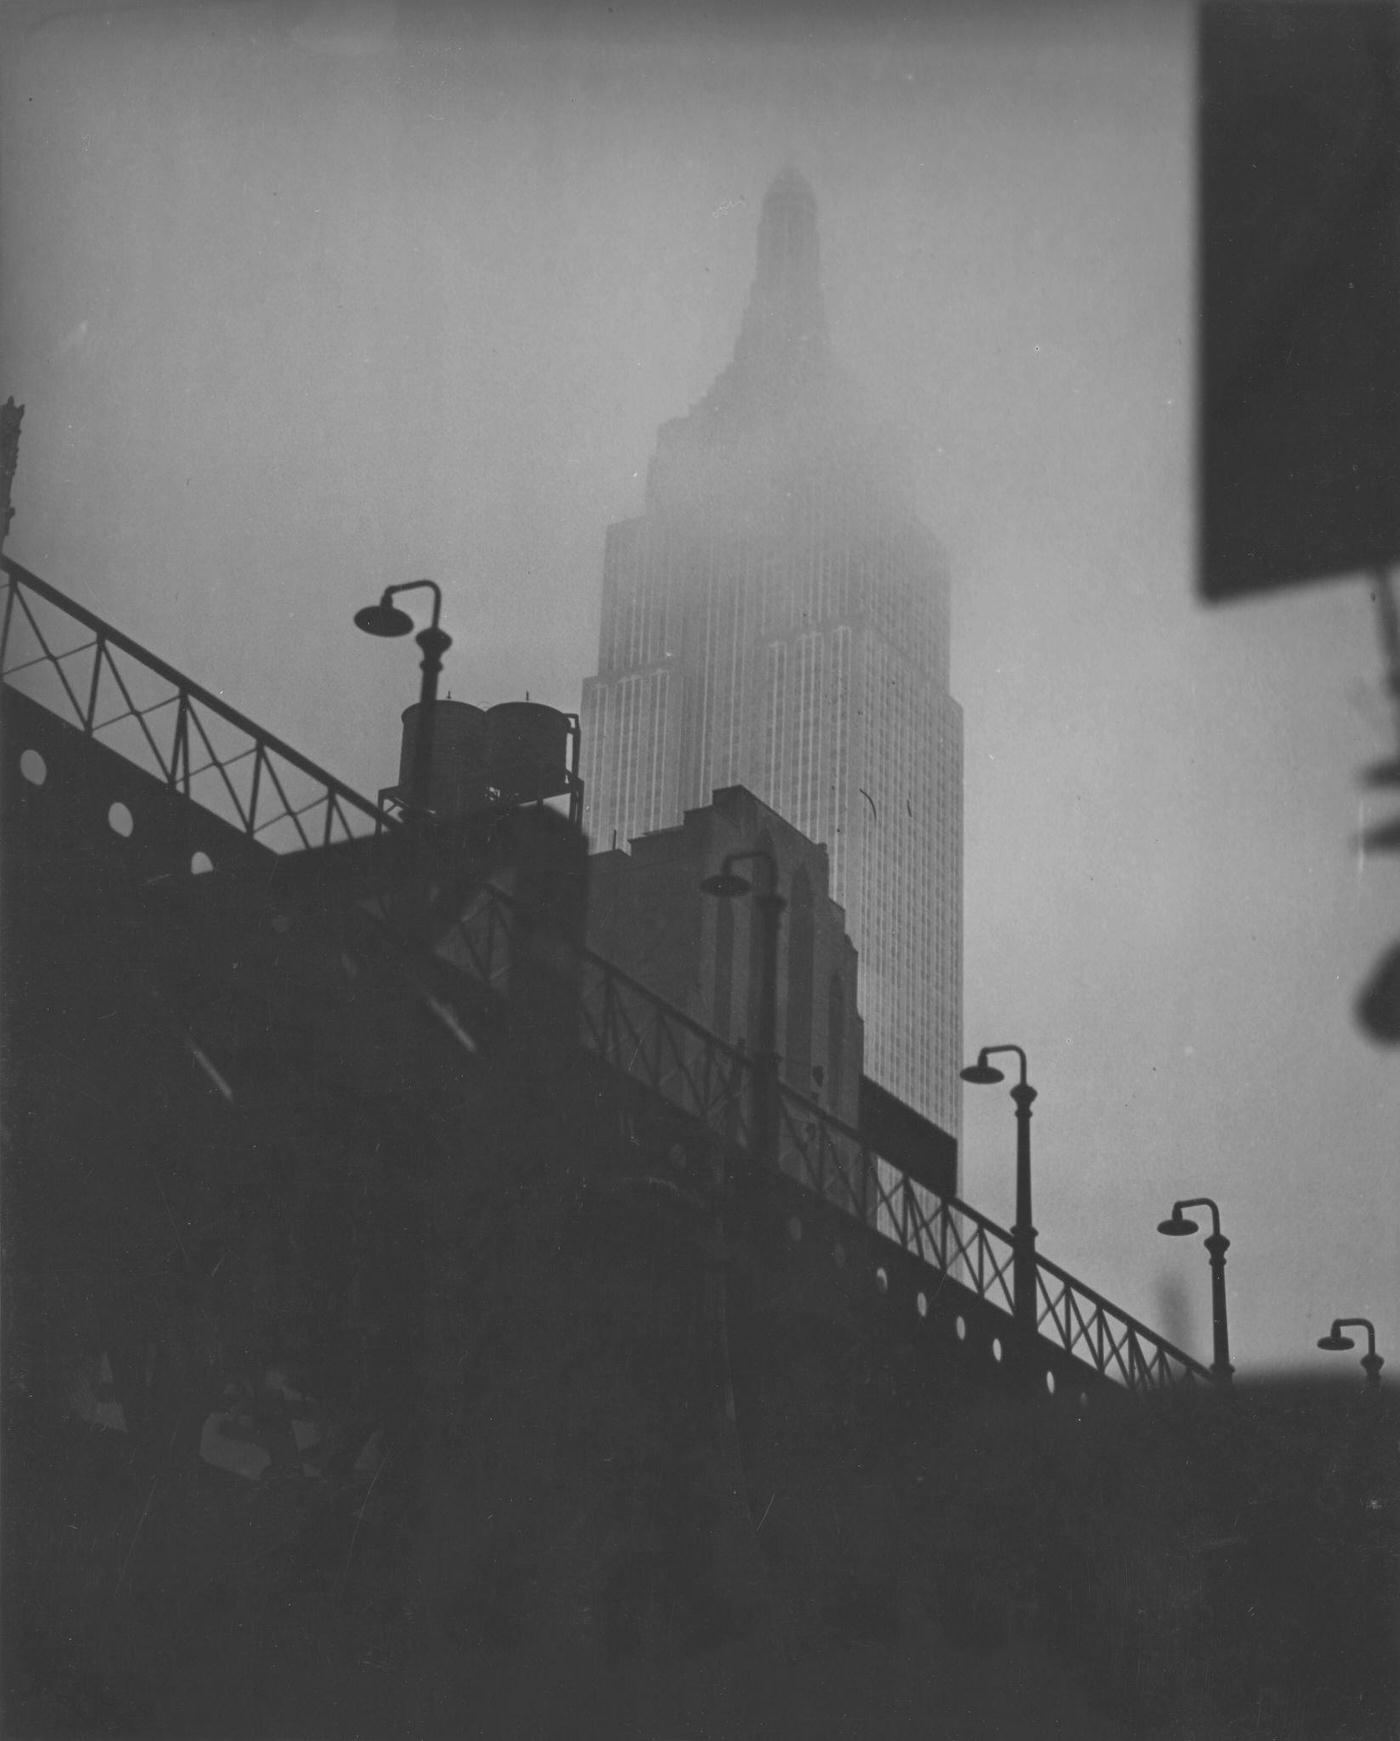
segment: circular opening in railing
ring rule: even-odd
[[[1002,1343],[999,1337],[993,1337],[991,1345],[991,1350],[994,1361],[1001,1363],[1003,1356],[1003,1348]]]
[[[791,1242],[795,1244],[801,1241],[803,1229],[801,1220],[798,1215],[794,1214],[789,1219],[787,1225],[788,1236]]]
[[[134,830],[134,819],[131,811],[124,803],[117,801],[110,806],[107,815],[108,824],[114,833],[124,838],[129,838]]]
[[[1056,1381],[1053,1371],[1047,1370],[1044,1376],[1045,1388],[1048,1394],[1054,1395],[1056,1387]]]
[[[31,748],[23,751],[19,759],[19,768],[23,779],[36,786],[43,785],[47,777],[47,765],[43,756],[36,750]]]
[[[967,1331],[966,1321],[962,1315],[958,1315],[955,1320],[955,1330],[958,1341],[963,1341],[966,1339]]]
[[[196,876],[208,874],[213,870],[213,862],[210,856],[204,851],[200,850],[193,853],[190,862],[190,868],[191,874]]]
[[[916,1308],[920,1318],[926,1318],[928,1314],[928,1302],[927,1295],[921,1289],[916,1296]]]
[[[881,1266],[875,1270],[875,1284],[878,1292],[884,1295],[888,1293],[889,1285],[888,1272]]]
[[[832,1253],[833,1261],[838,1269],[845,1269],[847,1261],[847,1255],[843,1244],[839,1240],[833,1245]]]

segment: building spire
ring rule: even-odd
[[[825,314],[820,281],[820,260],[815,198],[808,181],[791,165],[780,172],[765,195],[758,230],[757,265],[736,351],[736,360],[776,361],[782,353],[824,352],[826,340]]]
[[[717,432],[735,421],[753,425],[790,418],[800,406],[804,415],[829,401],[836,379],[829,353],[821,283],[815,195],[805,177],[791,165],[778,174],[764,198],[758,228],[756,269],[732,358],[690,413],[662,425],[647,479],[648,504],[666,501],[674,507],[688,496],[687,481],[709,474],[692,464],[697,451],[717,452]]]

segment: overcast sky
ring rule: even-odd
[[[349,616],[388,582],[431,575],[445,586],[451,693],[485,704],[525,693],[572,710],[595,657],[604,526],[637,511],[657,425],[692,405],[729,357],[753,264],[758,207],[776,170],[793,161],[817,191],[832,343],[907,453],[922,514],[949,551],[954,580],[954,688],[966,714],[966,1040],[1024,1046],[1036,1087],[1036,1217],[1045,1253],[1208,1360],[1208,1270],[1201,1246],[1155,1235],[1174,1196],[1214,1195],[1226,1218],[1234,1357],[1240,1366],[1338,1362],[1312,1349],[1334,1314],[1373,1316],[1383,1352],[1400,1368],[1400,1060],[1362,1038],[1350,1013],[1355,990],[1400,924],[1400,860],[1359,858],[1360,767],[1394,750],[1370,599],[1360,578],[1220,610],[1192,600],[1191,15],[1171,3],[938,8],[452,5],[245,0],[224,5],[9,5],[0,92],[0,390],[27,405],[8,552],[366,792],[395,775],[398,713],[417,686],[413,649],[356,635]],[[1001,1221],[1012,1219],[1013,1110],[1002,1089],[966,1090],[963,1195]]]

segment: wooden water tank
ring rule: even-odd
[[[496,789],[498,803],[509,806],[535,802],[569,790],[568,744],[570,717],[543,704],[521,701],[496,704],[488,712],[490,784]]]
[[[487,713],[478,707],[454,700],[438,700],[435,705],[428,806],[438,817],[461,817],[487,806],[489,781],[487,772],[490,732]],[[404,802],[412,796],[413,766],[421,704],[416,703],[404,710],[398,794]]]

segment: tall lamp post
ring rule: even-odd
[[[1374,1324],[1368,1319],[1361,1317],[1334,1319],[1329,1334],[1318,1340],[1317,1347],[1329,1351],[1346,1351],[1355,1347],[1355,1341],[1341,1334],[1344,1327],[1361,1327],[1367,1331],[1368,1351],[1359,1361],[1365,1371],[1367,1387],[1379,1387],[1381,1369],[1385,1361],[1376,1352]]]
[[[1025,1052],[1017,1045],[1002,1045],[980,1049],[977,1062],[960,1071],[963,1081],[980,1085],[997,1084],[1005,1079],[1004,1073],[987,1062],[993,1054],[1013,1052],[1019,1060],[1020,1079],[1008,1090],[1016,1108],[1017,1130],[1016,1161],[1016,1208],[1013,1229],[1013,1316],[1019,1327],[1033,1335],[1037,1325],[1036,1248],[1037,1231],[1032,1220],[1031,1153],[1030,1129],[1031,1107],[1038,1093],[1027,1081],[1027,1062]]]
[[[777,987],[779,931],[786,900],[777,890],[777,865],[773,854],[764,847],[727,854],[719,872],[701,880],[701,891],[725,900],[754,893],[759,919],[761,948],[752,1083],[753,1089],[751,1114],[756,1151],[764,1162],[776,1166],[778,1146],[778,1110],[779,1056],[777,1049]],[[743,861],[756,861],[765,868],[758,887],[732,868]]]
[[[1199,1207],[1209,1208],[1212,1220],[1212,1231],[1203,1242],[1208,1253],[1211,1272],[1214,1357],[1211,1370],[1218,1383],[1229,1384],[1234,1370],[1230,1362],[1227,1309],[1224,1273],[1226,1252],[1231,1242],[1221,1233],[1219,1209],[1212,1199],[1202,1198],[1174,1202],[1171,1216],[1157,1225],[1159,1233],[1170,1236],[1185,1236],[1198,1231],[1198,1223],[1185,1217],[1184,1210]]]
[[[431,812],[431,777],[435,706],[443,655],[451,645],[451,637],[439,627],[442,601],[440,586],[428,578],[385,587],[378,603],[364,607],[354,615],[354,625],[370,635],[387,638],[402,637],[413,632],[413,618],[390,602],[396,595],[418,589],[429,588],[433,595],[431,624],[414,637],[422,652],[419,709],[416,725],[408,809],[419,818]]]

